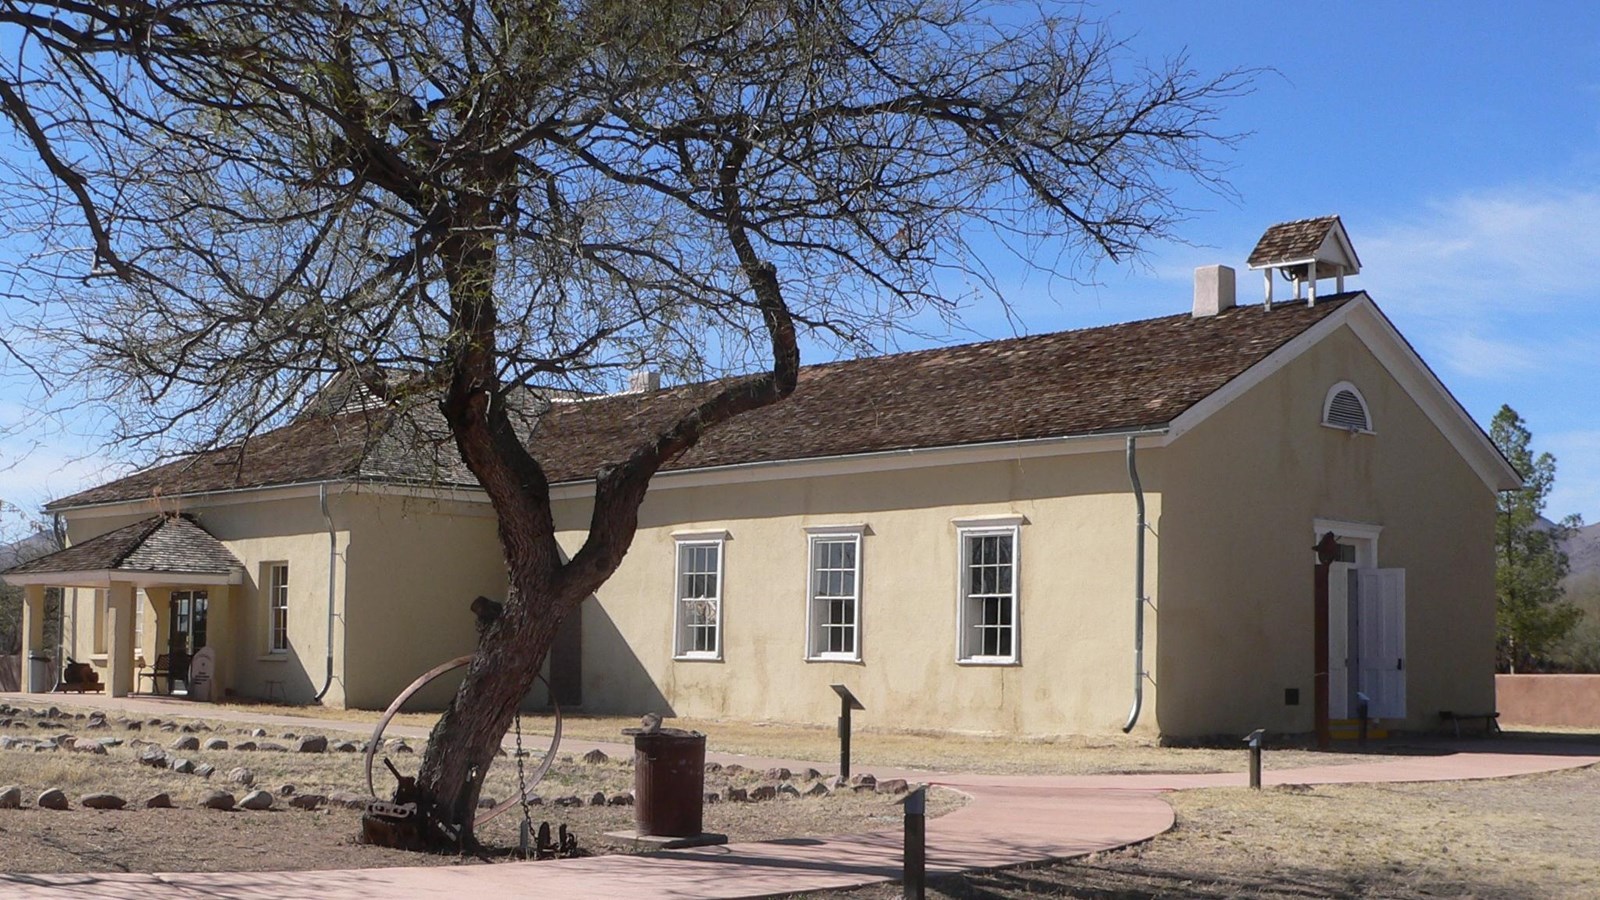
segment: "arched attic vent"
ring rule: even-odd
[[[1335,384],[1327,393],[1323,407],[1322,424],[1351,432],[1372,433],[1373,429],[1368,406],[1360,391],[1348,381]]]
[[[1315,305],[1318,279],[1332,277],[1336,279],[1336,291],[1343,293],[1345,276],[1359,274],[1360,262],[1339,217],[1335,215],[1275,224],[1267,229],[1248,258],[1250,270],[1265,270],[1265,306],[1270,309],[1273,302],[1273,271],[1278,271],[1295,284],[1295,300],[1301,299],[1303,287],[1309,286],[1308,305]]]

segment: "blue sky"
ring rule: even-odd
[[[1195,212],[1179,230],[1186,242],[1153,246],[1139,265],[1098,268],[1093,287],[1018,274],[1012,299],[1026,331],[1041,332],[1187,310],[1193,266],[1221,261],[1239,268],[1262,229],[1273,222],[1332,213],[1341,215],[1365,267],[1349,285],[1369,291],[1479,423],[1508,402],[1528,420],[1538,448],[1558,455],[1558,479],[1547,513],[1600,520],[1600,120],[1600,3],[1466,3],[1145,2],[1090,5],[1141,56],[1157,58],[1186,50],[1195,69],[1211,74],[1230,67],[1272,67],[1257,77],[1254,93],[1229,102],[1222,130],[1249,134],[1227,159],[1236,198],[1190,189],[1180,199]],[[28,440],[0,436],[0,497],[29,508],[103,478],[113,456],[95,449],[95,423],[72,420],[30,453]],[[39,401],[37,391],[0,379],[0,429]],[[975,309],[967,325],[980,336],[1006,336],[1015,329],[991,310]],[[1256,302],[1260,280],[1241,274],[1241,300]]]
[[[1193,267],[1218,261],[1240,270],[1240,302],[1260,302],[1260,277],[1244,271],[1244,259],[1265,227],[1279,221],[1333,213],[1341,215],[1364,266],[1349,285],[1369,292],[1477,421],[1484,424],[1507,402],[1528,419],[1536,448],[1558,456],[1558,477],[1546,513],[1600,520],[1600,3],[1462,3],[1144,2],[1091,6],[1137,53],[1154,58],[1183,49],[1201,73],[1240,66],[1272,68],[1257,77],[1253,94],[1229,102],[1223,129],[1248,133],[1229,160],[1236,199],[1192,189],[1182,199],[1195,213],[1179,230],[1186,243],[1155,246],[1140,265],[1097,270],[1098,287],[1081,288],[1033,276],[1013,296],[1028,331],[1045,331],[1178,312],[1189,307]],[[998,337],[1011,332],[1003,318],[969,318],[977,332]]]
[[[1363,262],[1363,274],[1351,282],[1369,291],[1480,424],[1507,402],[1528,419],[1537,447],[1558,456],[1558,478],[1546,512],[1600,518],[1600,280],[1593,271],[1600,262],[1600,5],[1583,3],[1227,3],[1190,7],[1159,3],[1134,4],[1111,16],[1147,52],[1184,44],[1201,71],[1242,63],[1271,65],[1254,94],[1231,104],[1229,125],[1252,133],[1235,154],[1232,182],[1241,196],[1237,204],[1213,204],[1184,231],[1189,239],[1222,252],[1163,247],[1136,291],[1158,290],[1181,298],[1192,264],[1242,261],[1266,223],[1333,212],[1341,215]]]

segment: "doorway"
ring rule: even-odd
[[[1337,554],[1330,565],[1328,619],[1329,718],[1350,719],[1360,715],[1360,697],[1365,694],[1369,718],[1403,718],[1405,714],[1405,586],[1404,569],[1378,569],[1378,540],[1381,526],[1318,519],[1314,526],[1318,536],[1332,531],[1338,543]]]
[[[206,646],[209,605],[208,593],[204,590],[172,590],[170,594],[168,616],[169,626],[168,647],[170,679],[174,681],[182,681],[187,691],[189,663],[195,653]]]

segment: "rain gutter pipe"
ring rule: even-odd
[[[67,607],[64,587],[58,591],[55,656],[53,662],[53,667],[51,693],[61,686],[64,673],[68,635],[66,627]],[[61,513],[52,513],[51,527],[55,546],[64,548],[66,544],[66,528]]]
[[[336,534],[329,510],[328,502],[327,483],[319,483],[319,501],[321,513],[326,523],[329,541],[327,599],[326,670],[325,682],[312,701],[321,702],[331,687],[334,670],[334,643],[337,541]]]
[[[1128,471],[1136,504],[1136,529],[1134,587],[1135,613],[1134,646],[1134,685],[1132,705],[1126,722],[1122,729],[1124,733],[1130,733],[1135,726],[1142,710],[1144,675],[1144,610],[1146,602],[1144,580],[1146,552],[1146,516],[1144,496],[1136,465],[1136,436],[1128,435],[1126,442],[1126,454]]]

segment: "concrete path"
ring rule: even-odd
[[[395,898],[469,894],[477,900],[537,895],[570,898],[715,898],[758,897],[856,886],[896,880],[900,871],[900,836],[897,831],[827,838],[748,843],[657,854],[487,865],[290,872],[33,875],[0,875],[0,895],[9,898],[175,898],[179,900],[262,900],[266,898]],[[1245,773],[1193,775],[1007,776],[896,771],[873,767],[879,777],[904,777],[961,790],[973,798],[965,807],[927,823],[929,873],[944,873],[1074,857],[1146,840],[1171,828],[1175,815],[1160,793],[1180,789],[1246,785]],[[1569,744],[1535,748],[1522,742],[1463,741],[1463,752],[1345,765],[1265,771],[1263,782],[1320,784],[1452,780],[1510,776],[1573,768],[1600,762],[1600,752],[1576,752]],[[106,698],[0,694],[0,702],[98,709],[147,716],[195,716],[212,720],[245,720],[330,731],[371,732],[371,725],[321,718],[256,714],[248,710],[203,709],[187,702],[152,698]],[[796,769],[816,763],[712,753],[707,758],[761,769],[781,764]],[[632,753],[627,745],[564,739],[562,752],[584,752],[596,746],[614,756]],[[425,729],[395,726],[390,735],[425,737]]]

